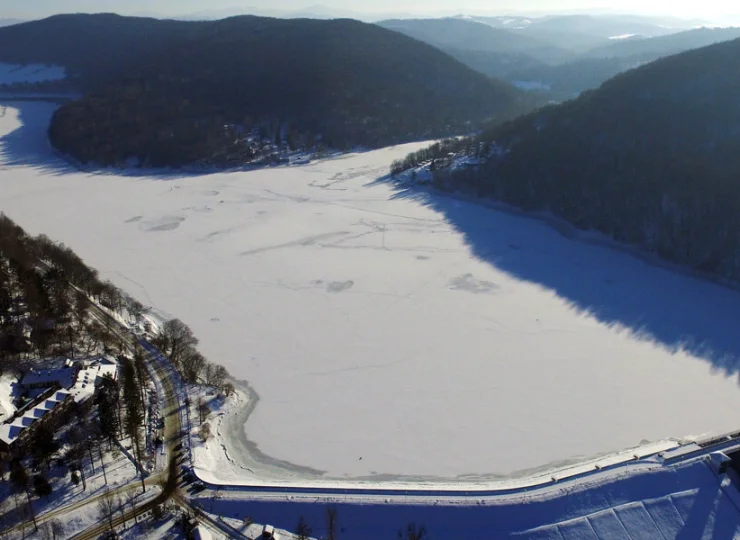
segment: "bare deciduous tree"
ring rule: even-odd
[[[235,390],[235,386],[231,383],[230,382],[226,382],[222,387],[222,391],[224,395],[228,397],[234,394]]]
[[[337,518],[337,512],[336,508],[332,507],[327,507],[326,511],[327,521],[327,529],[328,533],[327,540],[336,540]]]
[[[204,382],[206,385],[221,388],[224,384],[229,376],[228,371],[223,366],[210,363],[206,365],[203,376]]]
[[[194,350],[189,350],[184,355],[181,362],[181,367],[182,375],[186,382],[194,384],[198,383],[202,374],[206,368],[207,362],[206,358],[200,353]]]
[[[200,398],[197,408],[199,416],[199,424],[203,424],[204,419],[210,414],[211,414],[211,410],[206,401],[202,398]]]
[[[211,435],[211,428],[209,423],[205,423],[201,426],[200,431],[200,435],[204,442],[208,441],[210,439]]]
[[[126,528],[125,509],[125,502],[123,498],[119,495],[115,497],[115,501],[114,501],[120,513],[124,528]]]
[[[53,519],[39,526],[39,534],[43,540],[57,540],[62,537],[65,533],[65,528],[63,524],[59,519]]]
[[[309,540],[312,531],[305,520],[304,516],[300,516],[298,525],[297,525],[295,534],[299,540]]]
[[[169,357],[175,365],[179,365],[186,352],[195,347],[198,343],[197,338],[193,335],[192,330],[179,319],[172,319],[163,324],[159,338],[158,344]]]
[[[427,532],[425,526],[417,526],[414,522],[407,525],[405,538],[408,540],[425,540]],[[404,537],[403,531],[399,528],[398,535],[399,539],[403,539]]]
[[[111,531],[114,529],[113,520],[116,510],[116,502],[114,497],[109,490],[106,490],[99,500],[97,507],[99,516],[101,520],[107,520]]]
[[[127,502],[133,511],[135,508],[135,503],[138,496],[138,493],[134,491],[130,490],[124,493],[124,495]]]
[[[52,519],[48,524],[50,525],[52,536],[52,540],[56,540],[64,536],[65,532],[65,527],[63,523],[58,519]]]

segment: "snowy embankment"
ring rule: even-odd
[[[392,501],[369,497],[339,496],[334,501],[315,497],[258,497],[247,504],[236,494],[222,490],[216,497],[200,499],[200,506],[238,521],[248,515],[285,528],[292,528],[302,517],[318,538],[327,537],[326,512],[328,506],[336,511],[338,528],[342,537],[363,540],[394,537],[397,531],[405,531],[408,524],[424,525],[430,538],[503,538],[577,540],[607,540],[637,538],[737,538],[740,533],[740,494],[727,474],[720,475],[707,459],[695,459],[673,466],[647,465],[643,468],[633,467],[602,473],[590,479],[563,482],[521,493],[468,499],[452,504],[432,498],[398,497]]]
[[[226,478],[243,478],[245,473],[251,473],[250,469],[241,465],[229,455],[229,450],[233,453],[238,444],[235,440],[240,434],[234,432],[230,420],[235,417],[248,406],[249,395],[242,389],[238,389],[231,397],[216,399],[207,395],[207,389],[203,387],[191,387],[188,393],[191,405],[190,409],[192,452],[193,464],[200,479],[213,483],[223,483]],[[200,422],[197,408],[200,399],[205,399],[211,412],[204,421]],[[207,441],[203,441],[199,434],[203,423],[210,425],[212,435]]]
[[[261,480],[311,478],[379,480],[488,479],[519,476],[650,442],[728,432],[740,428],[735,412],[740,404],[737,382],[740,316],[740,293],[649,265],[628,255],[568,239],[542,223],[461,201],[400,191],[380,179],[393,160],[422,145],[410,145],[341,157],[304,166],[198,176],[86,174],[54,158],[43,136],[53,107],[31,102],[12,106],[0,121],[0,208],[31,233],[46,233],[70,246],[102,275],[144,303],[186,322],[200,339],[200,348],[212,362],[221,364],[259,396],[238,450],[228,449],[234,472],[254,470]]]

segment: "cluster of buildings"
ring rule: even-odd
[[[82,403],[93,396],[97,387],[105,376],[117,378],[117,362],[102,357],[96,357],[85,360],[65,360],[61,366],[51,369],[27,371],[16,385],[14,392],[17,396],[30,400],[15,411],[13,415],[0,425],[0,452],[12,454],[28,442],[35,429],[42,425],[48,425],[55,429],[66,419],[66,414],[75,403]]]

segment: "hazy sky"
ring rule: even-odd
[[[654,14],[688,17],[713,18],[724,15],[737,15],[740,11],[737,2],[728,0],[704,0],[700,2],[684,0],[565,0],[240,0],[0,0],[0,18],[25,18],[45,16],[61,12],[95,12],[110,11],[125,14],[155,13],[166,16],[180,15],[205,10],[229,9],[282,10],[296,10],[319,4],[338,9],[363,13],[410,13],[434,15],[461,13],[493,14],[518,13],[529,11],[554,12],[565,10],[595,10],[599,12]]]

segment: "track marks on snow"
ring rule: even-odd
[[[311,246],[315,245],[322,241],[338,238],[351,234],[346,231],[337,231],[339,232],[326,233],[304,237],[293,241],[275,245],[261,247],[245,251],[239,254],[241,256],[249,256],[292,247]]]
[[[164,216],[154,220],[139,220],[139,229],[148,232],[162,232],[175,230],[187,219],[180,216]]]

